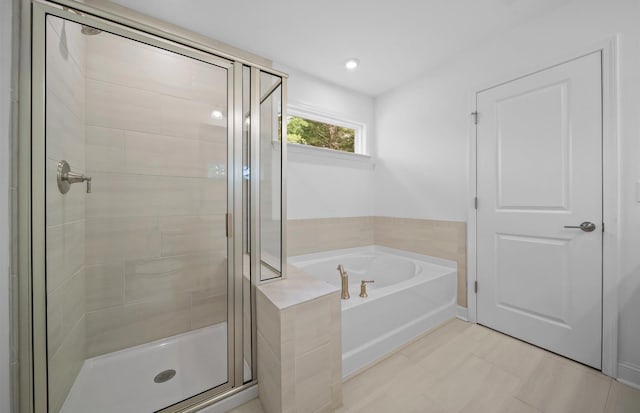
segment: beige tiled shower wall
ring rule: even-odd
[[[456,261],[458,266],[458,304],[466,308],[466,223],[462,222],[385,217],[374,217],[326,218],[294,220],[288,220],[288,255],[292,256],[336,249],[373,245],[379,245]]]
[[[92,357],[226,321],[227,295],[225,214],[227,208],[226,159],[227,153],[225,120],[214,120],[211,115],[214,109],[226,111],[226,70],[138,43],[103,33],[88,39],[86,138],[87,171],[93,178],[93,193],[86,197],[86,244],[87,356]]]
[[[80,26],[49,16],[46,26],[47,65],[46,74],[46,180],[47,312],[50,406],[53,413],[59,411],[84,361],[86,345],[85,264],[84,238],[85,234],[85,188],[80,184],[74,185],[68,193],[63,195],[58,190],[56,176],[58,160],[67,160],[74,171],[85,172],[85,92],[86,48],[85,37],[80,35]]]

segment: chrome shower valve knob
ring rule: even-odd
[[[57,181],[59,190],[62,194],[66,194],[70,189],[71,184],[78,183],[86,182],[86,193],[91,193],[92,189],[91,185],[92,177],[82,174],[71,171],[70,166],[66,160],[62,160],[58,163],[57,174]]]

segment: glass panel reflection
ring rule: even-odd
[[[261,276],[263,280],[281,276],[281,212],[282,152],[281,148],[282,142],[282,110],[281,106],[282,98],[281,78],[262,72],[260,79],[261,98],[260,111],[260,206],[261,261],[262,263]]]

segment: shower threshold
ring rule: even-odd
[[[227,382],[227,327],[225,322],[134,347],[95,357],[85,361],[72,387],[60,413],[133,413],[154,412]],[[250,370],[245,360],[244,367],[245,380],[250,377]]]

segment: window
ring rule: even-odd
[[[288,142],[348,152],[355,152],[355,130],[350,128],[312,120],[294,116],[288,116],[287,123],[287,138]]]
[[[287,141],[291,143],[310,146],[344,152],[360,154],[365,153],[362,135],[363,125],[351,122],[340,120],[308,111],[302,111],[293,109],[289,106],[289,113],[287,117]]]

